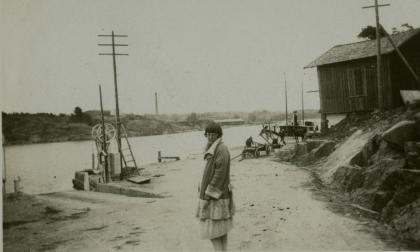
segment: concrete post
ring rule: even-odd
[[[90,189],[89,178],[89,174],[86,172],[84,172],[83,177],[83,187],[84,191],[89,191]]]
[[[18,176],[17,179],[16,179],[12,182],[14,182],[14,193],[16,193],[20,192],[21,186],[20,184],[21,180],[20,176]]]
[[[325,113],[321,113],[321,132],[326,132],[328,129],[328,123],[327,114]]]
[[[120,175],[122,170],[120,164],[121,164],[120,159],[121,161],[121,155],[120,157],[119,153],[108,153],[108,165],[110,169],[110,177],[111,175],[113,176]]]

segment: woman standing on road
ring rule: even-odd
[[[216,123],[210,123],[205,130],[205,136],[208,141],[204,155],[206,163],[199,191],[200,198],[198,207],[196,217],[200,219],[201,239],[210,239],[216,251],[227,251],[227,234],[233,227],[233,222],[232,218],[234,213],[234,207],[230,182],[230,155],[228,149],[222,141],[222,128]]]

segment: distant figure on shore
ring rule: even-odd
[[[227,233],[233,228],[233,215],[235,210],[230,182],[230,154],[227,147],[222,141],[222,128],[216,123],[210,123],[205,130],[205,136],[207,140],[206,150],[204,154],[204,159],[206,163],[201,183],[199,189],[199,201],[196,216],[200,221],[201,239],[210,239],[216,251],[226,251],[228,239]]]
[[[246,142],[246,147],[251,147],[252,146],[254,142],[253,143],[253,138],[251,136],[246,140],[245,144]]]
[[[282,144],[286,145],[285,139],[284,141],[286,135],[286,131],[285,130],[281,128],[279,132],[280,139],[281,143],[284,143]]]
[[[298,118],[297,111],[293,111],[293,124],[294,126],[298,126],[300,124],[298,122]]]

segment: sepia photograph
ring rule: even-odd
[[[35,251],[420,251],[420,0],[73,0],[0,0],[0,25],[2,32],[0,91],[2,146],[0,157],[2,168],[2,251],[18,252]]]

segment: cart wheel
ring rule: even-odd
[[[254,154],[255,158],[259,158],[260,154],[257,148],[254,152]]]

